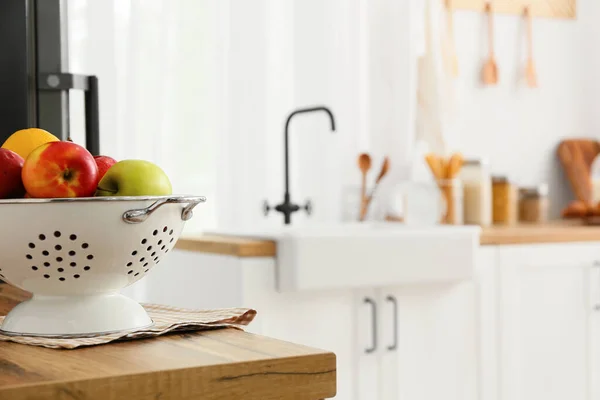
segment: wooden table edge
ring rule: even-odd
[[[240,386],[236,383],[248,378],[257,379],[261,374],[264,381],[247,386],[251,393],[243,393],[243,400],[279,400],[296,399],[300,390],[309,386],[311,391],[304,398],[312,400],[331,398],[335,396],[337,391],[337,379],[336,356],[333,352],[324,351],[318,353],[245,361],[135,373],[86,378],[59,380],[51,380],[37,383],[26,383],[10,386],[0,387],[0,397],[14,400],[63,398],[62,396],[71,396],[66,398],[93,400],[102,400],[116,393],[137,393],[132,399],[151,399],[174,396],[179,389],[186,388],[186,398],[209,400],[227,398],[240,398]],[[290,370],[294,363],[320,365],[320,370],[307,372]],[[241,374],[233,372],[242,368],[249,372]],[[320,376],[322,380],[314,383],[314,376]],[[78,350],[56,349],[57,352]],[[233,386],[227,383],[237,381]]]

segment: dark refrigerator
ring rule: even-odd
[[[0,53],[2,57],[0,64],[0,145],[15,131],[30,127],[38,127],[46,130],[63,140],[69,139],[69,93],[73,90],[84,90],[85,112],[85,146],[94,155],[99,155],[99,123],[98,80],[96,76],[73,74],[68,72],[67,0],[1,0],[0,5]]]

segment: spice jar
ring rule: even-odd
[[[462,182],[458,179],[444,179],[437,182],[446,205],[446,211],[441,221],[443,224],[458,225],[463,225],[463,189]]]
[[[492,179],[492,205],[493,223],[496,224],[508,225],[515,224],[518,218],[517,208],[518,204],[517,189],[508,179],[507,177],[501,176],[494,176]]]
[[[484,226],[491,225],[492,221],[492,181],[487,160],[483,159],[472,159],[466,160],[461,170],[461,178],[463,185],[463,207],[464,223]]]
[[[548,189],[548,184],[542,184],[535,187],[519,188],[519,220],[523,222],[536,223],[546,222],[548,219],[549,208]]]

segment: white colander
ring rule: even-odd
[[[155,196],[151,197],[96,197],[92,198],[0,200],[0,278],[13,285],[33,293],[32,299],[19,304],[6,316],[0,328],[2,333],[47,336],[81,336],[135,329],[151,325],[152,321],[142,307],[135,301],[119,293],[121,289],[143,278],[153,267],[161,262],[177,241],[186,221],[191,218],[193,207],[206,200],[202,196]]]

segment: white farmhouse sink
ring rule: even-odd
[[[480,228],[473,226],[439,226],[415,227],[389,223],[347,223],[334,225],[288,226],[256,231],[224,231],[212,233],[273,240],[277,242],[277,282],[279,291],[293,291],[357,287],[449,282],[467,280],[473,277],[476,253],[479,245]]]

